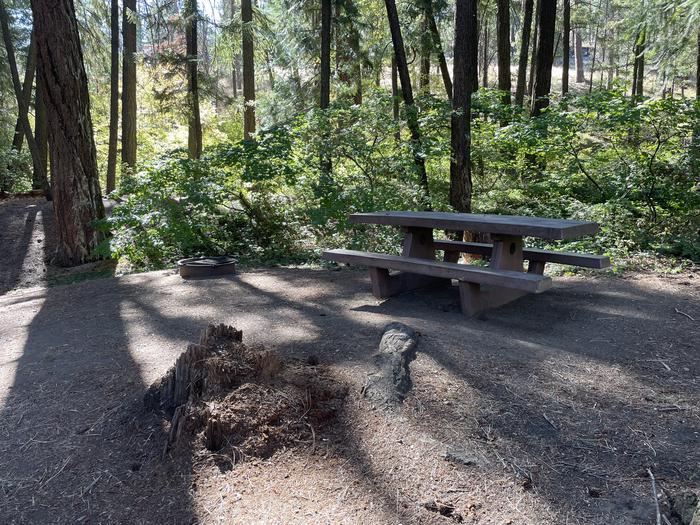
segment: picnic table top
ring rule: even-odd
[[[419,211],[380,211],[367,213],[357,213],[350,215],[349,220],[353,223],[376,224],[409,227],[418,227],[449,230],[468,230],[496,234],[520,236],[528,236],[556,240],[572,239],[596,233],[598,229],[598,223],[590,222],[547,218],[501,215]]]

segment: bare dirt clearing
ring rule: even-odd
[[[455,291],[407,294],[381,303],[371,297],[365,272],[310,269],[265,269],[213,280],[183,281],[172,272],[156,272],[55,287],[11,292],[0,299],[0,514],[11,523],[165,523],[455,523],[509,523],[654,524],[655,510],[647,468],[652,469],[662,492],[662,511],[676,524],[665,503],[666,495],[700,487],[699,281],[692,273],[671,277],[637,274],[624,278],[558,278],[552,291],[521,300],[473,320],[462,319]],[[143,397],[149,385],[162,375],[209,322],[223,322],[243,330],[246,344],[262,344],[286,358],[315,359],[350,389],[335,423],[313,437],[313,442],[280,449],[267,459],[191,454],[178,448],[161,457],[169,426],[143,409]],[[417,358],[410,364],[413,387],[399,410],[377,410],[360,394],[385,324],[396,319],[420,331]]]

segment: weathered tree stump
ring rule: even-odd
[[[418,340],[418,333],[402,323],[394,322],[386,326],[377,352],[373,358],[378,370],[369,375],[363,389],[363,395],[378,407],[392,407],[402,403],[412,386],[409,364],[415,359]]]
[[[163,458],[173,445],[186,435],[186,442],[213,451],[227,450],[235,462],[246,456],[268,457],[279,447],[315,441],[314,432],[333,419],[340,408],[348,388],[322,367],[293,359],[283,360],[275,353],[261,347],[248,347],[242,341],[242,332],[225,325],[210,325],[203,331],[198,344],[190,344],[171,369],[158,381],[150,387],[145,397],[145,403],[148,408],[162,412],[171,426],[163,450]]]

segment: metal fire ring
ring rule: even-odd
[[[211,277],[235,273],[235,267],[236,259],[231,256],[206,256],[204,257],[190,258],[179,260],[177,264],[180,276],[184,278]]]

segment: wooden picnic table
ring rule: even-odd
[[[440,212],[382,211],[352,214],[349,218],[351,223],[399,226],[404,232],[402,256],[397,256],[350,250],[330,250],[324,253],[325,258],[339,262],[369,266],[373,292],[376,297],[383,298],[405,291],[433,284],[445,283],[457,278],[459,282],[462,309],[466,315],[472,315],[482,310],[512,301],[526,293],[539,293],[551,287],[551,278],[544,276],[545,263],[551,262],[597,268],[609,267],[609,259],[603,256],[525,248],[523,237],[536,237],[551,240],[573,239],[594,234],[598,229],[598,224],[593,222],[531,217]],[[490,234],[492,244],[449,240],[436,240],[433,233],[437,230],[482,232]],[[489,257],[488,268],[458,263],[459,253],[469,253]],[[436,250],[444,251],[444,261],[436,261]],[[399,270],[400,274],[390,274],[388,270]],[[524,260],[529,261],[526,273],[524,269]]]

